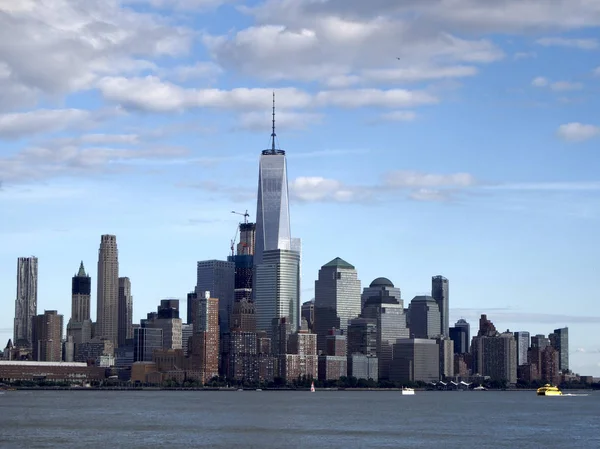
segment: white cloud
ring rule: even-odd
[[[298,177],[289,183],[290,194],[293,199],[305,202],[321,202],[325,201],[344,202],[351,202],[363,199],[360,190],[356,188],[344,186],[340,181],[321,177]]]
[[[6,1],[0,2],[0,84],[3,92],[13,92],[10,101],[16,101],[15,106],[22,105],[14,92],[24,92],[32,102],[41,94],[63,94],[93,87],[95,82],[103,75],[129,74],[155,69],[154,63],[144,59],[162,56],[177,56],[188,51],[193,33],[186,29],[174,27],[155,15],[141,13],[122,7],[117,0],[85,0],[53,0],[39,1],[23,0],[18,2]]]
[[[130,4],[137,5],[135,4],[148,5],[157,9],[193,10],[202,10],[215,8],[223,4],[232,3],[232,0],[124,0],[124,4]]]
[[[438,99],[434,96],[424,91],[412,91],[401,89],[380,90],[376,89],[359,89],[355,90],[343,90],[321,91],[316,96],[316,102],[323,106],[334,106],[350,108],[369,107],[383,107],[396,108],[411,107],[437,103]]]
[[[576,48],[584,50],[593,50],[598,49],[600,45],[597,39],[572,39],[556,37],[549,37],[547,38],[542,38],[537,40],[536,43],[540,45],[549,47],[551,46],[555,46],[571,48]]]
[[[100,81],[99,86],[101,92],[105,98],[128,108],[154,112],[175,112],[197,107],[208,107],[226,109],[268,109],[271,105],[273,90],[261,88],[238,88],[230,90],[210,89],[187,89],[166,81],[162,81],[153,75],[142,78],[109,77]],[[284,108],[296,108],[309,106],[311,99],[310,95],[295,88],[274,89],[277,97],[277,104]]]
[[[600,67],[599,67],[595,69],[594,69],[593,73],[595,74],[593,75],[600,76]]]
[[[478,71],[476,67],[471,66],[457,65],[458,66],[434,67],[414,67],[381,69],[372,69],[362,72],[362,78],[366,82],[402,83],[442,79],[468,77],[476,75]]]
[[[179,66],[169,69],[163,69],[159,71],[159,74],[169,78],[173,78],[178,81],[199,80],[205,80],[213,83],[217,78],[217,77],[223,73],[223,69],[217,65],[211,62],[202,61],[192,65],[185,65]]]
[[[580,90],[584,87],[582,83],[574,82],[562,81],[552,82],[544,77],[537,77],[532,80],[531,85],[535,87],[547,87],[556,92],[562,92],[567,91]]]
[[[13,139],[28,136],[35,134],[59,131],[79,125],[91,119],[92,115],[89,111],[77,109],[58,109],[56,110],[37,110],[29,112],[0,114],[0,138],[6,138]]]
[[[600,135],[600,127],[598,126],[588,124],[584,124],[576,122],[571,122],[573,123],[564,124],[559,127],[557,132],[560,137],[565,140],[571,142],[582,142],[591,139]]]
[[[390,187],[401,188],[445,188],[452,187],[461,188],[473,186],[477,184],[476,178],[472,175],[468,173],[439,174],[418,172],[414,171],[405,171],[399,170],[388,173],[385,177],[385,185]]]

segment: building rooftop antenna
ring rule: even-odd
[[[274,155],[275,151],[275,140],[276,136],[275,127],[275,93],[273,90],[273,96],[272,117],[272,132],[271,136],[272,140],[272,145],[271,150]]]

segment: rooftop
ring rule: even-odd
[[[324,267],[333,267],[349,269],[355,269],[355,267],[342,259],[338,257],[337,257],[331,261],[323,266]]]

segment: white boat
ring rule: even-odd
[[[404,388],[403,386],[402,391],[402,395],[414,395],[415,393],[414,389],[410,388]]]
[[[314,393],[315,391],[314,382],[311,383],[310,391]]]

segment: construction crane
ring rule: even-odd
[[[239,215],[244,216],[244,223],[246,224],[248,223],[248,219],[249,215],[247,210],[243,213],[237,212],[235,211],[231,211],[231,213]]]
[[[234,247],[235,249],[235,242],[236,242],[239,229],[239,223],[237,227],[236,225],[236,232],[232,240],[231,241],[231,245],[230,247],[231,251],[231,255],[232,257],[235,256]]]

